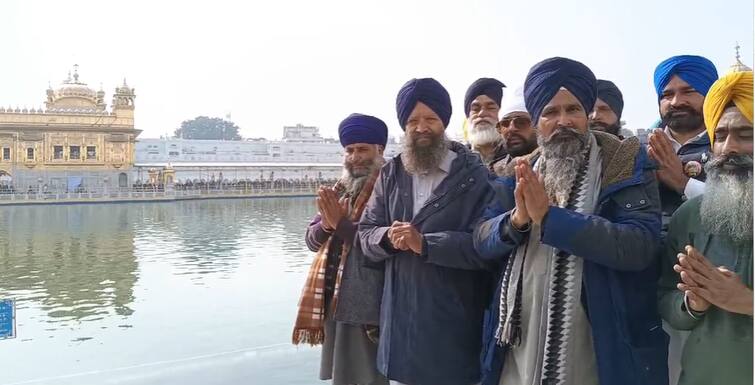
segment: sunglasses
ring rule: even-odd
[[[504,128],[509,128],[512,123],[516,129],[525,129],[531,125],[531,119],[524,117],[515,117],[513,118],[508,118],[502,119],[499,123],[500,126]]]

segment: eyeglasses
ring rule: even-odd
[[[504,128],[509,128],[512,122],[516,129],[524,129],[528,128],[531,124],[531,119],[524,117],[515,117],[513,118],[505,118],[500,121],[499,125]]]

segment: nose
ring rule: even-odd
[[[597,110],[593,110],[589,115],[588,118],[593,120],[597,120],[598,116],[599,115]]]
[[[420,121],[415,131],[418,133],[427,133],[432,132],[428,123],[424,121]]]
[[[562,109],[558,117],[558,124],[562,126],[571,127],[573,126],[573,122],[571,117],[568,112],[564,109]]]

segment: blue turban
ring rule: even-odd
[[[338,130],[340,142],[343,147],[356,143],[376,144],[385,146],[387,142],[388,130],[386,124],[378,118],[372,116],[355,113],[353,113],[341,122]]]
[[[711,86],[718,78],[717,70],[712,62],[704,57],[691,55],[682,55],[669,58],[659,64],[656,68],[654,74],[654,84],[659,101],[664,89],[674,75],[678,76],[701,94],[705,96]]]
[[[438,115],[444,126],[448,127],[452,113],[452,109],[450,97],[446,89],[436,80],[432,78],[427,78],[417,79],[415,78],[404,84],[397,95],[396,104],[397,115],[402,130],[404,130],[409,117],[416,106],[418,102],[422,102]]]
[[[524,88],[525,105],[536,125],[544,108],[562,87],[566,88],[580,101],[587,115],[593,110],[597,95],[597,81],[592,71],[582,63],[567,58],[555,57],[542,61],[531,68],[525,81]]]
[[[597,82],[597,97],[609,105],[612,111],[616,114],[619,120],[621,117],[624,105],[623,96],[621,92],[613,82],[606,80],[599,79]]]
[[[465,115],[469,117],[472,102],[479,96],[484,95],[492,99],[500,108],[504,84],[496,79],[492,78],[480,78],[473,83],[468,89],[465,95],[464,105]]]

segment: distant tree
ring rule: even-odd
[[[200,116],[191,120],[187,120],[182,123],[180,128],[176,129],[174,133],[175,137],[186,139],[201,139],[224,140],[243,140],[239,132],[239,127],[232,122],[219,118],[212,118],[204,116]]]

